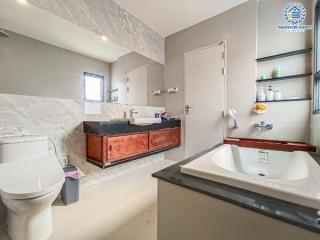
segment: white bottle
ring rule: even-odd
[[[259,92],[258,95],[258,101],[260,102],[262,102],[266,101],[266,94],[264,93],[264,89],[265,88],[261,87]]]
[[[268,90],[266,94],[266,101],[274,101],[274,93],[272,89],[272,86],[269,86]]]
[[[275,92],[274,99],[278,101],[282,99],[282,95],[281,92],[277,89]]]

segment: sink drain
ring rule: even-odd
[[[263,177],[267,175],[260,173],[257,175]]]

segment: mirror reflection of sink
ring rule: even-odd
[[[130,119],[130,124],[140,126],[146,126],[158,123],[161,123],[161,118],[134,118]]]

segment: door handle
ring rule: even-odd
[[[190,108],[191,110],[192,106],[188,104],[186,105],[185,106],[185,110],[186,114],[189,114],[190,112]]]

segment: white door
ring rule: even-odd
[[[192,51],[185,54],[185,106],[185,148],[186,157],[189,157],[208,149],[219,143],[223,143],[224,133],[224,120],[223,113],[225,109],[225,83],[224,68],[225,64],[224,55],[224,43]]]
[[[134,69],[130,71],[128,71],[127,75],[127,99],[126,103],[132,105],[146,106],[147,105],[147,101],[148,77],[148,66],[143,66]]]

